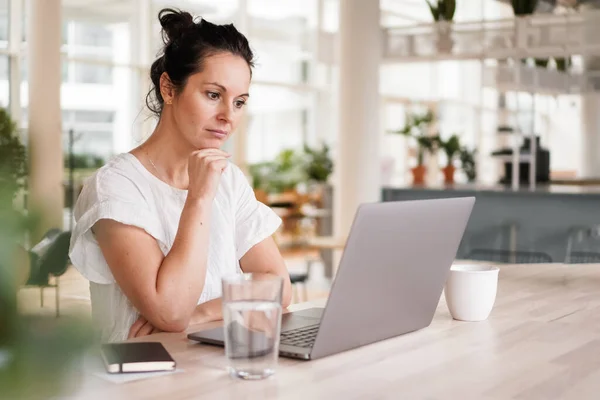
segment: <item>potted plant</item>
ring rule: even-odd
[[[292,149],[285,149],[280,152],[272,164],[273,167],[270,174],[268,186],[270,193],[278,193],[289,194],[294,192],[298,184],[306,180],[305,172],[303,166],[302,156]]]
[[[429,6],[433,19],[437,22],[436,26],[437,32],[437,45],[438,51],[445,53],[449,53],[452,51],[453,43],[451,36],[451,22],[453,19],[456,8],[456,0],[434,0],[433,4],[430,0],[425,0]]]
[[[444,174],[444,184],[454,184],[454,176],[455,168],[453,163],[455,156],[459,153],[461,149],[459,137],[457,135],[453,135],[447,140],[438,139],[439,141],[438,145],[445,153],[447,157],[447,165],[442,170]]]
[[[306,178],[308,179],[308,193],[311,199],[315,200],[319,207],[325,207],[333,202],[333,187],[328,182],[329,178],[333,172],[334,168],[334,162],[330,155],[330,148],[324,142],[320,148],[312,148],[305,144],[304,147],[304,166]]]
[[[461,166],[467,177],[468,182],[474,182],[476,178],[476,171],[475,158],[476,150],[471,151],[465,147],[461,147],[459,153],[459,157],[461,164]]]
[[[251,176],[251,183],[256,199],[261,202],[266,203],[268,194],[269,177],[272,173],[273,167],[273,162],[263,162],[250,165],[248,169]]]
[[[325,144],[322,145],[321,149],[312,148],[305,144],[304,147],[304,159],[305,164],[304,167],[307,178],[310,181],[318,183],[326,183],[333,170],[333,161],[329,154],[330,148]]]
[[[556,70],[561,72],[565,72],[570,68],[572,64],[572,60],[570,56],[566,56],[568,57],[556,57],[554,58],[556,66]]]
[[[533,14],[537,8],[538,0],[511,0],[511,4],[513,9],[514,15],[517,17],[521,17]],[[515,44],[517,48],[527,48],[528,43],[527,42],[528,38],[527,33],[527,20],[524,18],[516,18],[515,23],[514,29],[515,33]]]
[[[536,8],[537,8],[538,0],[511,0],[511,4],[515,15],[516,16],[530,15],[534,13]]]
[[[428,135],[428,132],[430,125],[433,121],[434,117],[432,112],[429,110],[422,115],[416,114],[408,115],[406,125],[400,130],[390,132],[403,135],[415,139],[417,146],[417,165],[411,169],[413,176],[413,183],[417,185],[421,185],[425,183],[426,168],[424,165],[424,157],[426,152],[432,153],[436,150],[436,146],[438,142],[437,136],[432,136]]]

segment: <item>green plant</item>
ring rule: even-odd
[[[26,232],[33,230],[39,218],[24,215],[8,205],[14,193],[8,188],[0,185],[0,377],[0,390],[2,398],[13,399],[43,399],[59,397],[69,391],[73,373],[82,353],[91,343],[92,332],[87,323],[76,317],[63,316],[59,318],[34,315],[24,315],[18,312],[17,295],[20,260],[19,255],[20,243]]]
[[[270,181],[269,186],[272,192],[278,193],[295,189],[299,183],[306,180],[306,176],[303,166],[302,156],[292,149],[285,149],[279,153],[274,162],[274,167]]]
[[[2,200],[12,202],[19,191],[25,187],[25,183],[27,172],[27,162],[25,146],[21,143],[18,137],[16,124],[5,109],[0,108],[0,187],[4,188],[7,194]]]
[[[549,62],[549,58],[535,58],[534,61],[536,66],[539,67],[543,68],[547,68]]]
[[[101,157],[96,155],[83,153],[81,154],[73,154],[73,168],[78,169],[96,169],[101,167],[105,164],[105,160]],[[68,154],[65,154],[64,159],[64,167],[69,169],[70,165],[70,158]]]
[[[437,144],[440,142],[438,136],[430,136],[427,131],[434,120],[434,116],[430,109],[428,111],[422,114],[411,114],[407,115],[405,126],[399,130],[391,132],[415,139],[417,143],[417,163],[419,166],[423,165],[424,157],[425,152],[433,153],[437,148]]]
[[[254,189],[260,189],[270,193],[280,193],[289,190],[295,189],[299,183],[307,180],[306,176],[304,160],[302,155],[291,149],[286,149],[281,151],[273,161],[254,164],[249,166],[249,170],[252,177],[252,185]]]
[[[555,58],[556,68],[557,70],[562,72],[566,72],[569,67],[571,66],[572,62],[571,58],[572,57],[569,56],[565,57],[557,57]]]
[[[433,3],[430,2],[430,0],[425,0],[429,7],[432,15],[435,21],[452,21],[453,19],[456,8],[456,0],[438,0]]]
[[[91,332],[88,325],[78,319],[64,316],[60,318],[22,315],[17,305],[17,292],[24,273],[20,270],[27,261],[26,253],[23,249],[28,232],[34,231],[41,216],[34,212],[24,213],[13,205],[14,198],[25,186],[27,175],[26,149],[18,139],[16,126],[5,109],[0,109],[0,389],[2,398],[44,399],[54,397],[66,392],[69,384],[68,376],[73,370],[74,364],[81,353],[90,344]]]
[[[333,161],[329,154],[329,147],[324,143],[321,149],[314,149],[305,144],[304,146],[305,170],[308,179],[317,182],[326,182],[333,171]]]
[[[458,136],[454,134],[448,140],[444,140],[438,137],[438,145],[445,153],[447,157],[449,166],[452,162],[452,161],[456,154],[460,152],[461,149],[460,140]]]
[[[249,172],[252,178],[252,185],[253,189],[268,191],[269,178],[271,175],[274,168],[274,162],[262,162],[260,163],[256,163],[249,166]]]
[[[533,14],[538,4],[538,0],[511,0],[512,7],[515,15],[517,16],[528,15]]]
[[[461,147],[459,151],[459,158],[461,162],[462,168],[466,175],[469,182],[473,182],[476,178],[476,171],[475,158],[476,150],[471,151],[465,147]]]

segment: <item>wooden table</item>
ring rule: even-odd
[[[600,265],[553,265],[518,265],[501,267],[497,302],[489,319],[483,322],[469,323],[452,320],[442,297],[433,322],[428,328],[323,359],[305,362],[282,358],[276,375],[265,381],[247,382],[230,378],[226,373],[223,349],[189,342],[183,334],[157,334],[150,338],[164,343],[184,372],[123,384],[102,383],[99,389],[92,383],[85,388],[94,398],[113,399],[206,399],[446,399],[600,399]],[[305,303],[294,308],[309,308],[316,303]],[[201,326],[193,326],[188,331],[199,330]]]
[[[312,237],[308,239],[308,246],[321,249],[343,250],[345,247],[346,241],[347,240],[343,238],[324,236],[315,236],[317,237]]]

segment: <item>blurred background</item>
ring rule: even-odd
[[[273,208],[285,221],[276,237],[295,279],[295,301],[326,295],[357,206],[364,202],[474,195],[478,201],[458,254],[460,258],[515,262],[599,262],[600,185],[600,1],[587,0],[0,0],[0,106],[7,110],[2,114],[0,151],[9,181],[19,183],[13,197],[14,210],[38,210],[40,219],[24,244],[29,251],[46,238],[49,243],[72,228],[72,207],[85,179],[117,153],[130,151],[151,134],[156,122],[145,107],[144,99],[150,87],[149,67],[162,45],[157,15],[163,7],[177,7],[215,23],[232,23],[247,36],[257,57],[247,114],[226,147],[254,187],[257,198]],[[64,259],[52,272],[30,260],[28,268],[42,268],[38,275],[24,271],[19,284],[22,308],[30,313],[57,314],[62,300],[67,310],[89,312],[89,294],[85,283]],[[56,303],[49,311],[43,300]]]

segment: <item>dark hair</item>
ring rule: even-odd
[[[160,116],[164,103],[160,90],[160,77],[166,71],[177,93],[181,92],[190,75],[201,71],[203,67],[203,61],[208,57],[215,54],[225,52],[240,56],[247,62],[250,69],[254,66],[253,53],[245,36],[236,29],[233,24],[217,25],[202,19],[197,23],[189,12],[168,8],[160,10],[158,16],[162,29],[162,35],[164,46],[159,56],[153,63],[150,70],[150,75],[153,86],[146,97],[146,104],[153,113]]]

